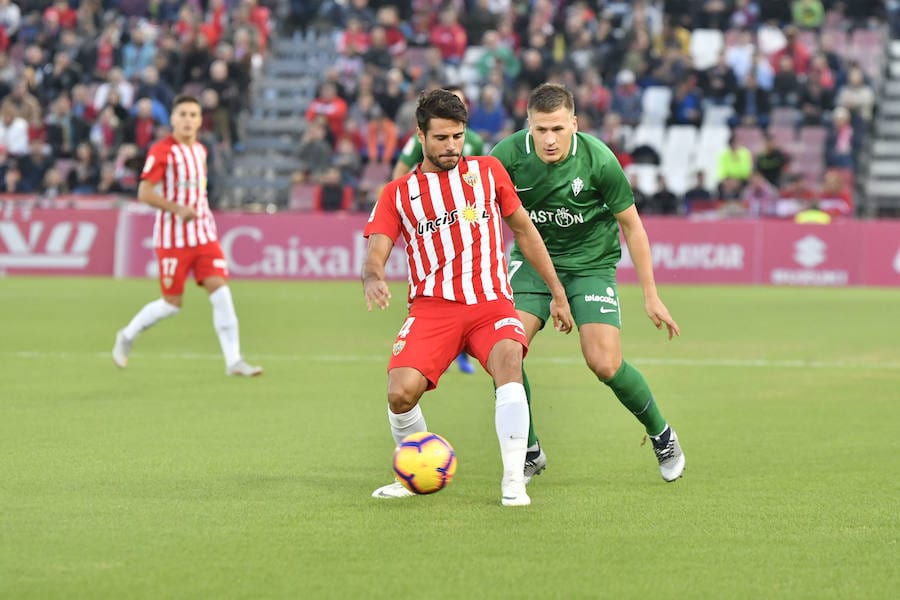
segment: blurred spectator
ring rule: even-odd
[[[367,137],[367,157],[370,163],[379,163],[391,166],[395,160],[399,141],[397,127],[393,120],[376,104],[368,114]]]
[[[113,106],[106,106],[101,111],[91,128],[89,134],[89,138],[91,142],[97,150],[98,154],[102,160],[107,160],[113,158],[118,147],[122,143],[123,139],[122,119],[118,116]]]
[[[95,91],[93,103],[95,111],[99,112],[103,107],[107,105],[111,90],[116,90],[118,104],[127,111],[133,105],[135,89],[131,82],[125,79],[123,71],[117,67],[110,70],[108,78],[106,82],[99,85]]]
[[[824,7],[821,0],[793,0],[791,8],[793,24],[802,29],[809,29],[818,30],[823,24],[825,13]]]
[[[535,49],[530,48],[523,50],[521,58],[521,68],[518,76],[515,81],[516,85],[523,84],[527,85],[529,90],[533,89],[548,79],[549,73],[544,61],[542,53]]]
[[[404,53],[407,48],[407,42],[406,37],[401,28],[401,22],[398,7],[393,5],[383,5],[377,10],[375,19],[377,24],[384,29],[387,42],[390,53],[394,56]]]
[[[153,101],[147,97],[142,97],[135,104],[135,108],[124,128],[124,141],[128,143],[133,144],[141,151],[146,151],[154,140],[156,135],[156,128],[159,123],[157,119],[154,115],[154,110]]]
[[[812,59],[809,72],[807,77],[807,81],[816,80],[826,89],[833,89],[836,83],[836,79],[834,71],[832,70],[827,57],[824,53],[819,52],[814,55]]]
[[[800,125],[817,126],[821,126],[827,124],[827,118],[834,105],[834,97],[832,91],[823,87],[817,78],[807,81],[802,91],[800,99],[801,120]]]
[[[65,179],[60,171],[57,167],[53,166],[46,171],[42,184],[41,191],[43,196],[49,198],[54,198],[60,195],[68,192]]]
[[[46,172],[53,164],[53,160],[43,141],[39,140],[30,142],[28,155],[19,160],[19,165],[22,175],[21,186],[24,192],[40,192]]]
[[[135,98],[150,98],[161,104],[164,111],[162,115],[157,115],[157,119],[162,123],[168,123],[168,113],[175,95],[173,90],[168,83],[160,80],[158,72],[154,66],[148,66],[142,71],[140,81],[135,92]]]
[[[75,151],[74,162],[67,175],[67,186],[71,193],[78,194],[94,194],[100,178],[100,161],[92,145],[88,140],[78,144]]]
[[[705,175],[703,170],[696,171],[694,184],[684,194],[683,204],[687,213],[691,213],[696,208],[696,203],[705,202],[712,200],[712,195],[705,183]]]
[[[120,182],[117,178],[115,164],[111,162],[103,162],[100,171],[100,177],[96,187],[97,194],[126,194],[128,191]]]
[[[109,24],[103,28],[96,43],[88,43],[83,45],[78,61],[82,65],[86,75],[95,81],[105,81],[113,68],[120,63],[120,56],[121,52],[118,27],[114,24]]]
[[[207,78],[208,74],[209,66],[213,59],[212,51],[207,36],[202,33],[198,33],[194,38],[183,58],[183,71],[185,83],[201,83]]]
[[[724,30],[728,26],[731,15],[731,2],[724,0],[703,0],[701,3],[701,17],[698,25],[703,28]]]
[[[738,199],[744,187],[749,180],[753,170],[753,159],[751,151],[747,148],[739,145],[736,138],[733,134],[729,139],[728,146],[719,154],[718,162],[719,194],[722,199],[731,200]]]
[[[477,101],[469,112],[468,127],[477,133],[488,142],[496,142],[499,135],[505,128],[507,119],[507,112],[501,101],[501,91],[491,85],[487,85],[482,88]]]
[[[217,138],[229,147],[239,140],[238,131],[238,118],[244,107],[242,103],[242,92],[235,80],[230,79],[228,65],[225,61],[217,59],[210,64],[206,84],[207,88],[214,91],[217,96],[217,106],[221,114],[217,116],[227,124],[227,130],[216,126]]]
[[[821,210],[816,202],[813,201],[806,204],[805,208],[797,212],[794,216],[794,222],[800,224],[816,224],[825,225],[830,224],[832,220],[831,215]]]
[[[22,181],[22,174],[16,161],[10,161],[8,164],[3,177],[2,186],[0,189],[0,193],[15,194],[24,193],[29,190],[24,189]]]
[[[521,64],[512,49],[508,45],[501,43],[499,35],[495,30],[490,30],[484,33],[482,44],[483,52],[478,61],[477,67],[481,80],[485,81],[491,72],[498,69],[502,72],[505,79],[510,82],[515,81],[521,69]]]
[[[771,105],[777,107],[788,107],[795,108],[799,106],[801,90],[801,83],[795,70],[791,57],[787,55],[783,55],[780,59],[777,67],[775,77],[771,91],[769,95]]]
[[[611,104],[611,109],[621,117],[622,123],[632,126],[635,126],[640,123],[642,114],[642,93],[636,82],[634,73],[628,70],[623,70],[617,75],[616,80],[617,84],[613,92],[613,96]]]
[[[4,147],[7,153],[14,157],[26,155],[29,151],[28,121],[19,116],[15,104],[4,100],[0,106],[0,146]]]
[[[462,18],[462,22],[469,40],[482,40],[487,32],[496,29],[500,19],[498,14],[492,10],[492,0],[473,0],[470,7],[465,13]]]
[[[692,74],[677,83],[671,102],[670,109],[669,125],[692,125],[698,128],[701,123],[703,115],[701,100],[701,94],[696,85],[696,79]]]
[[[741,198],[745,205],[748,216],[755,218],[767,216],[774,216],[776,213],[776,205],[779,199],[779,191],[760,171],[754,171],[748,183],[741,194]]]
[[[367,28],[358,18],[352,17],[347,20],[347,26],[337,35],[337,50],[340,54],[361,55],[368,51],[370,44],[370,35]]]
[[[846,84],[838,92],[836,104],[845,108],[850,112],[851,117],[856,117],[867,123],[871,121],[876,101],[876,96],[871,86],[866,83],[862,69],[855,65],[849,70]]]
[[[337,141],[335,152],[332,156],[331,165],[339,170],[340,174],[340,180],[342,185],[349,185],[355,188],[358,184],[362,169],[362,161],[360,155],[353,142],[349,137],[345,136]]]
[[[663,18],[662,25],[662,30],[653,38],[653,50],[657,55],[661,55],[670,49],[676,49],[679,53],[687,55],[690,49],[691,32],[686,28],[678,24],[671,15],[667,15]]]
[[[301,165],[300,170],[305,173],[308,178],[314,179],[323,173],[331,164],[331,146],[326,140],[326,132],[324,127],[316,121],[308,125],[300,141],[298,155]]]
[[[72,111],[74,115],[82,119],[89,124],[93,122],[96,116],[96,112],[93,106],[90,89],[84,83],[77,83],[70,88],[72,104]]]
[[[138,77],[146,67],[154,65],[157,48],[153,36],[149,35],[144,24],[140,23],[131,28],[129,41],[122,46],[121,55],[121,67],[126,79],[133,79]]]
[[[725,54],[726,62],[733,72],[735,77],[738,82],[744,81],[753,68],[756,51],[756,46],[754,41],[752,32],[749,30],[742,30],[738,35],[736,42],[725,49]]]
[[[768,182],[777,188],[781,183],[782,174],[792,158],[783,152],[770,132],[766,131],[763,135],[764,141],[764,147],[756,157],[756,168],[759,173],[763,175]]]
[[[213,136],[214,143],[224,145],[230,147],[233,141],[232,132],[231,115],[229,110],[221,104],[219,96],[215,89],[207,88],[200,93],[200,100],[202,111],[203,124],[201,130]]]
[[[465,29],[459,24],[457,12],[454,8],[445,8],[440,11],[438,22],[435,26],[431,28],[429,37],[431,45],[439,49],[445,62],[454,65],[461,64],[467,45],[467,35]]]
[[[403,74],[399,69],[393,68],[387,72],[387,73],[381,84],[375,89],[375,96],[377,104],[381,107],[384,113],[389,119],[394,120],[401,105],[405,101],[404,87],[405,83]]]
[[[742,29],[749,29],[753,28],[758,24],[759,18],[759,8],[757,2],[749,0],[736,0],[734,9],[730,18],[730,24],[731,28]]]
[[[29,123],[33,121],[42,119],[44,112],[38,98],[29,92],[27,81],[20,79],[13,83],[12,91],[3,99],[3,103],[8,103],[14,105],[18,114]]]
[[[776,70],[781,63],[782,56],[789,56],[792,60],[793,67],[798,75],[806,75],[809,68],[811,57],[810,51],[806,44],[799,39],[797,27],[789,26],[784,29],[785,46],[772,54],[770,61],[773,68]]]
[[[329,82],[322,85],[317,96],[310,104],[305,114],[306,121],[312,122],[317,115],[324,115],[327,119],[329,128],[334,139],[338,139],[342,136],[345,119],[347,115],[348,107],[346,101],[337,95],[337,87],[332,83]]]
[[[21,21],[21,12],[17,3],[10,0],[0,0],[0,24],[8,36],[13,37],[17,34]]]
[[[645,193],[640,189],[638,181],[638,175],[633,171],[629,176],[629,181],[634,197],[635,206],[639,213],[643,213],[648,207],[648,199]]]
[[[823,184],[818,196],[818,203],[820,209],[834,216],[852,216],[853,212],[853,202],[851,188],[846,179],[839,170],[829,170],[825,172]]]
[[[732,127],[741,126],[757,126],[763,128],[768,127],[771,109],[768,92],[759,87],[755,76],[751,73],[746,77],[744,88],[737,93],[734,106],[734,115],[729,119],[729,123]]]
[[[657,181],[658,189],[651,197],[647,203],[648,213],[664,215],[676,215],[680,212],[679,201],[678,197],[669,189],[667,181],[663,173],[657,174]]]
[[[790,3],[785,0],[757,0],[759,5],[760,21],[765,22],[771,21],[781,26],[786,25],[792,21],[791,7]]]
[[[386,31],[383,27],[377,26],[371,30],[370,37],[370,44],[368,49],[362,53],[362,59],[365,65],[375,68],[379,72],[384,72],[391,68],[393,59],[388,43]]]
[[[702,73],[701,86],[704,99],[708,100],[717,105],[733,105],[738,88],[738,81],[732,68],[728,63],[726,52],[721,52],[717,64]]]
[[[845,107],[836,107],[832,113],[832,121],[826,143],[826,165],[830,167],[854,168],[856,149],[859,141],[851,121],[851,114]]]
[[[768,59],[763,53],[758,52],[754,55],[752,71],[756,79],[759,88],[768,91],[773,88],[775,71]]]

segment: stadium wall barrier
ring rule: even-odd
[[[656,279],[661,284],[753,284],[843,286],[900,286],[900,221],[842,221],[825,226],[776,221],[694,221],[677,218],[645,217],[645,224],[651,240]],[[91,275],[125,277],[156,277],[157,267],[152,245],[153,215],[134,205],[112,210],[43,209],[5,210],[0,214],[0,274]],[[363,215],[218,213],[216,217],[219,235],[233,278],[307,280],[342,280],[358,278],[367,242],[361,237],[367,218]],[[399,248],[390,258],[386,273],[393,280],[406,280],[405,255]],[[624,246],[619,280],[626,283],[638,281],[627,250]]]

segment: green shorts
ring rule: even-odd
[[[572,273],[558,272],[559,277],[565,289],[572,313],[577,326],[589,323],[605,323],[621,329],[621,316],[614,269],[606,273],[580,275]],[[509,264],[510,279],[516,308],[534,315],[542,320],[542,327],[550,317],[551,294],[542,279],[527,261],[511,260]]]

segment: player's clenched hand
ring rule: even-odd
[[[181,218],[183,222],[188,222],[196,218],[197,214],[194,208],[190,206],[183,205],[179,205],[175,212],[176,215]]]
[[[668,332],[668,339],[672,339],[675,336],[680,335],[680,330],[677,324],[670,314],[667,308],[658,297],[645,300],[645,309],[649,317],[653,322],[657,329],[661,329],[664,323]]]
[[[564,297],[558,301],[555,299],[551,300],[550,310],[555,330],[569,334],[572,330],[574,326],[574,319],[567,299]]]
[[[383,310],[388,307],[391,294],[387,284],[384,280],[376,279],[369,279],[364,284],[364,292],[366,300],[367,308],[370,312],[374,304]]]

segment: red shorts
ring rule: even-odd
[[[413,300],[409,314],[394,342],[387,371],[400,367],[412,367],[421,372],[428,381],[428,389],[435,389],[441,376],[460,352],[464,350],[477,359],[485,368],[490,351],[500,339],[513,339],[523,345],[523,356],[528,347],[523,325],[517,315],[513,303],[505,298],[485,303],[468,305],[436,298],[426,297]]]
[[[185,282],[189,271],[193,271],[195,280],[199,286],[208,277],[219,276],[227,279],[227,262],[218,241],[214,241],[206,244],[194,247],[165,249],[156,247],[158,262],[160,285],[163,295],[179,296],[183,294]]]

